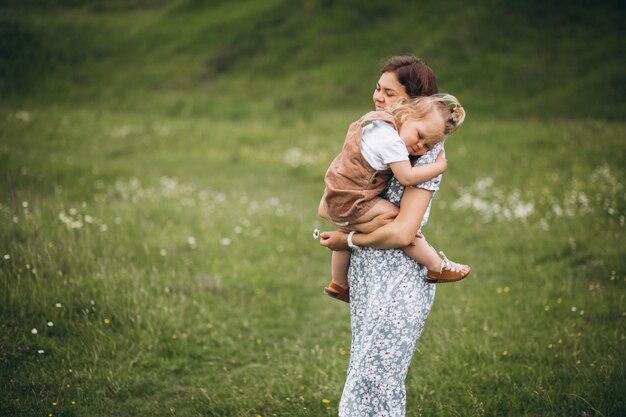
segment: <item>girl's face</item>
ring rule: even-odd
[[[373,96],[373,100],[377,111],[385,110],[383,109],[391,104],[395,104],[398,100],[410,98],[406,91],[405,87],[399,82],[395,73],[393,72],[384,72],[380,77],[377,83]]]
[[[439,140],[443,135],[443,121],[439,113],[434,111],[429,113],[427,117],[418,120],[410,119],[406,120],[399,128],[399,134],[405,144],[410,155],[415,156],[421,156],[427,153]]]

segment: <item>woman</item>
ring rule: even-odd
[[[415,238],[415,232],[427,222],[431,200],[438,188],[441,176],[413,187],[402,187],[393,177],[382,196],[400,207],[399,215],[392,220],[387,217],[379,219],[383,226],[370,233],[354,235],[349,275],[352,339],[349,367],[339,409],[340,417],[385,416],[389,417],[404,416],[406,399],[404,381],[421,332],[434,300],[435,286],[426,281],[426,268],[410,259],[400,248],[410,244]],[[433,72],[423,61],[414,57],[393,57],[383,65],[373,98],[377,111],[401,99],[436,94],[438,90]],[[348,249],[347,234],[337,231],[320,234],[320,243],[332,250],[344,250]],[[443,145],[439,144],[418,160],[418,164],[433,162]]]

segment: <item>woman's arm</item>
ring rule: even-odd
[[[353,243],[358,246],[368,246],[381,249],[399,248],[407,246],[414,240],[428,205],[431,195],[431,191],[419,188],[405,188],[400,205],[400,211],[397,217],[390,223],[370,233],[353,235]],[[333,232],[323,232],[320,236],[320,244],[332,250],[345,250],[348,248],[347,241],[347,234],[339,231]]]

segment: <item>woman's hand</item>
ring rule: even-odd
[[[348,250],[348,246],[347,239],[348,234],[343,231],[328,231],[320,233],[320,244],[325,247],[331,250],[337,251]]]

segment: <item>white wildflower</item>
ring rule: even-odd
[[[15,120],[26,123],[30,122],[32,119],[32,114],[26,110],[22,110],[17,112],[14,116]]]

